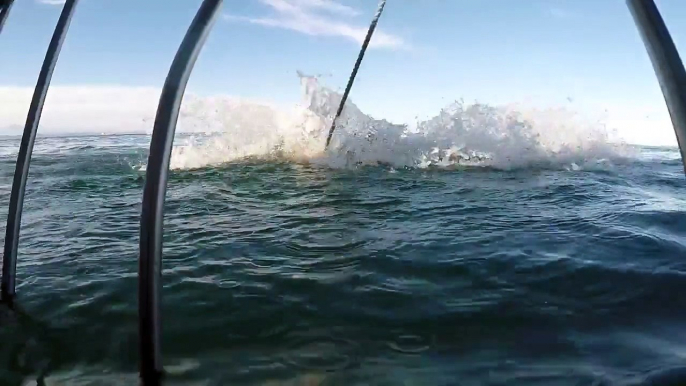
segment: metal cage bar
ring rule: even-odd
[[[376,27],[379,19],[384,9],[387,0],[381,0],[376,11],[364,40],[350,76],[345,90],[343,94],[336,113],[332,121],[325,143],[325,149],[328,149],[332,136],[335,130],[337,121],[342,113],[345,104],[354,82],[356,76],[366,51]]]
[[[17,253],[24,197],[32,152],[41,115],[53,73],[62,45],[64,41],[78,0],[66,0],[56,26],[41,68],[28,113],[23,133],[17,160],[11,192],[6,230],[2,268],[1,296],[4,301],[11,302],[15,296],[16,284],[16,273]]]
[[[147,385],[159,383],[163,373],[160,336],[161,332],[161,276],[163,221],[163,213],[171,151],[182,98],[194,64],[205,41],[216,19],[223,0],[204,0],[190,26],[174,58],[162,90],[154,124],[147,167],[141,214],[139,270],[139,326],[140,374],[142,381]]]
[[[669,32],[653,0],[627,0],[627,4],[639,31],[657,77],[669,112],[680,150],[683,165],[686,173],[686,72],[677,50]]]
[[[0,0],[0,33],[1,33],[12,6],[14,1],[15,0]]]

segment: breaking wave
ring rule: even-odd
[[[586,119],[566,108],[546,109],[532,109],[516,105],[494,106],[479,103],[467,104],[459,100],[442,109],[435,117],[412,124],[395,124],[383,119],[376,119],[364,113],[348,99],[328,150],[323,150],[327,134],[341,98],[340,94],[321,84],[320,79],[299,73],[302,101],[291,108],[282,108],[268,103],[221,97],[206,98],[188,97],[183,106],[180,123],[187,131],[202,132],[177,143],[172,152],[171,169],[187,169],[218,165],[247,158],[280,159],[296,162],[316,163],[336,168],[370,164],[384,164],[396,167],[449,167],[458,165],[485,166],[504,169],[535,166],[574,168],[602,167],[627,156],[629,147],[616,140],[601,121]]]

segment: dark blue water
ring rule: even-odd
[[[374,166],[340,169],[282,160],[246,161],[171,173],[166,203],[164,257],[163,352],[168,384],[203,385],[646,385],[655,374],[678,374],[686,356],[686,200],[686,184],[677,149],[640,148],[635,155],[597,168],[523,167],[508,171],[482,167],[417,169]],[[0,311],[0,384],[28,385],[38,377],[53,385],[128,385],[137,383],[137,265],[139,221],[148,137],[39,138],[31,169],[19,251],[19,311]],[[18,138],[0,142],[0,218],[5,219]]]

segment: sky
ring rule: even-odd
[[[629,142],[654,145],[676,145],[676,141],[663,98],[648,57],[624,0],[389,0],[353,87],[351,98],[363,112],[401,124],[435,116],[446,104],[458,99],[494,104],[522,103],[535,106],[564,107],[590,115],[602,112],[607,125]],[[55,70],[42,121],[41,132],[72,130],[115,131],[153,123],[148,118],[154,116],[159,93],[174,55],[201,0],[80,0]],[[374,0],[227,0],[193,71],[186,93],[202,96],[224,95],[272,101],[284,105],[296,103],[301,95],[296,70],[322,77],[323,83],[339,91],[344,88],[378,1]],[[20,133],[42,60],[64,1],[57,0],[16,0],[0,38],[0,132]],[[657,0],[657,4],[680,52],[686,50],[686,3],[682,0]]]

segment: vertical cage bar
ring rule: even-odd
[[[350,76],[345,90],[336,113],[333,119],[326,139],[325,150],[328,149],[333,134],[335,130],[337,121],[342,113],[344,107],[358,71],[379,19],[384,9],[387,0],[381,0],[376,11],[364,40]]]
[[[669,32],[653,0],[627,0],[627,4],[639,31],[657,77],[669,112],[680,150],[683,164],[686,172],[686,72],[677,50]]]
[[[163,222],[163,213],[171,151],[182,98],[194,64],[205,41],[218,15],[222,0],[204,0],[190,26],[174,58],[162,90],[154,124],[147,166],[141,216],[139,270],[139,327],[140,375],[143,383],[147,385],[158,384],[163,374],[163,366],[161,360],[161,277]]]
[[[1,33],[12,6],[14,0],[0,0],[0,33]]]
[[[23,133],[16,165],[10,199],[2,265],[2,271],[1,294],[4,301],[11,302],[15,296],[16,284],[16,273],[17,253],[24,197],[31,157],[42,111],[52,76],[62,45],[64,41],[78,0],[66,0],[56,26],[43,63],[39,75],[29,109]]]

